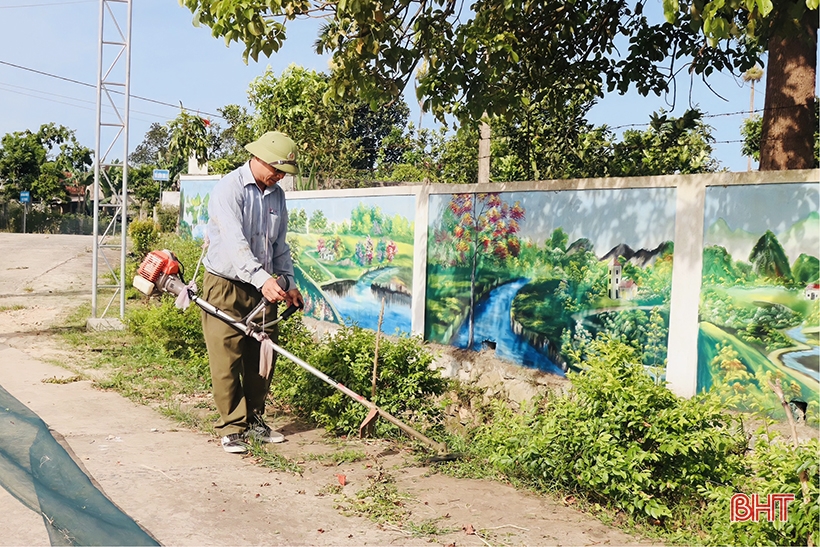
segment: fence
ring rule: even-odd
[[[389,293],[384,331],[407,330],[433,341],[475,349],[491,347],[503,358],[560,375],[574,364],[567,350],[581,346],[593,333],[606,331],[640,347],[646,369],[665,377],[671,389],[684,397],[715,384],[758,389],[765,375],[781,377],[797,400],[818,400],[818,285],[820,170],[808,170],[461,185],[446,184],[288,193],[291,238],[301,275],[311,281],[304,286],[309,307],[317,318],[336,320],[347,317],[374,329],[381,297]],[[182,227],[194,237],[204,231],[209,191],[216,179],[182,181]],[[738,361],[746,376],[729,370]]]
[[[54,212],[49,208],[36,204],[29,207],[25,215],[25,232],[30,233],[67,234],[89,235],[93,233],[93,217],[89,215],[77,214],[63,214]],[[0,231],[13,232],[23,232],[24,206],[17,202],[2,202],[0,206]]]

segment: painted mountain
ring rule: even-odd
[[[820,213],[812,212],[805,218],[798,221],[783,231],[775,232],[782,248],[790,263],[794,263],[801,253],[816,257],[820,251]],[[705,247],[717,245],[725,248],[735,260],[748,261],[751,251],[760,238],[762,234],[754,234],[741,229],[732,229],[723,218],[718,218],[706,231],[704,238]]]
[[[638,267],[644,268],[653,264],[659,256],[668,251],[672,251],[673,245],[672,241],[661,242],[656,248],[650,250],[644,249],[634,250],[628,245],[623,243],[614,247],[599,260],[606,261],[619,257],[624,257],[628,262],[633,264]]]
[[[760,237],[760,234],[754,234],[741,229],[732,230],[723,218],[718,218],[706,231],[704,235],[704,246],[720,246],[726,249],[734,259],[746,261],[753,247]]]

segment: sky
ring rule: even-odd
[[[270,58],[244,64],[241,57],[243,48],[236,44],[226,47],[224,40],[211,37],[208,27],[194,28],[191,13],[174,0],[141,0],[133,2],[129,150],[133,152],[153,122],[165,123],[178,115],[180,104],[218,122],[217,108],[231,103],[246,106],[248,84],[269,66],[278,75],[292,63],[319,71],[327,71],[327,58],[316,55],[312,48],[316,35],[316,22],[291,23],[284,47]],[[95,145],[100,3],[96,0],[0,0],[0,137],[11,132],[36,129],[49,121],[73,129],[82,144],[93,149]],[[747,171],[748,159],[740,155],[740,126],[750,107],[750,85],[727,74],[716,73],[708,81],[722,99],[697,80],[691,83],[687,77],[678,78],[677,97],[642,97],[636,93],[608,95],[590,111],[589,121],[597,125],[606,124],[618,133],[636,124],[638,129],[645,128],[651,113],[661,108],[679,116],[691,105],[700,107],[707,115],[706,122],[714,128],[715,156],[729,171]],[[411,122],[430,128],[437,126],[431,115],[421,116],[411,88],[405,97],[411,108]],[[756,109],[763,106],[765,79],[755,85],[754,104]],[[103,148],[114,138],[103,133]],[[173,107],[133,98],[144,97]],[[123,151],[124,142],[121,138],[114,146]],[[85,86],[64,79],[91,84]],[[126,20],[118,15],[118,23]]]

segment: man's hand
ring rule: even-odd
[[[303,298],[298,288],[293,288],[286,292],[285,299],[289,306],[296,306],[301,309],[304,307],[304,303]]]
[[[264,284],[261,289],[262,295],[270,302],[274,302],[287,300],[287,295],[278,284],[276,278],[270,277]]]

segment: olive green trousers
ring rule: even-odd
[[[264,416],[266,398],[270,387],[270,378],[259,376],[259,364],[260,342],[241,333],[227,323],[202,311],[202,326],[208,353],[214,401],[219,413],[219,419],[215,426],[216,433],[221,436],[245,432],[254,420]],[[243,282],[226,279],[205,271],[202,298],[207,302],[237,320],[244,318],[258,303],[263,295],[253,286]],[[276,304],[266,306],[264,319],[271,322],[276,316]],[[275,343],[278,339],[278,324],[268,329],[268,334]],[[263,322],[261,313],[253,319],[258,323]],[[274,352],[272,369],[277,356]]]

